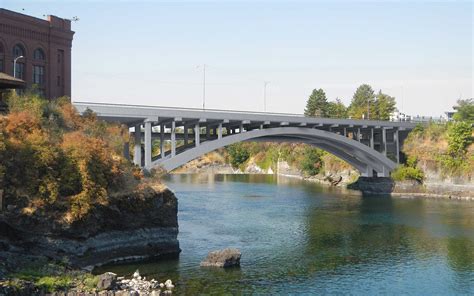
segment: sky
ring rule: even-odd
[[[474,98],[473,33],[473,1],[465,1],[225,1],[42,1],[0,0],[0,7],[42,18],[48,14],[66,18],[79,17],[72,25],[75,32],[72,53],[72,101],[83,101],[202,108],[203,94],[203,72],[202,65],[206,63],[206,108],[219,109],[263,111],[264,81],[268,81],[266,112],[302,113],[311,91],[316,88],[324,89],[329,100],[340,99],[348,106],[357,87],[364,83],[395,97],[399,109],[407,114],[437,116],[451,109],[458,99]]]

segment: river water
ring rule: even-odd
[[[176,284],[175,294],[226,294],[230,295],[253,294],[274,295],[278,294],[307,295],[347,294],[358,295],[474,295],[474,202],[412,198],[362,197],[300,180],[269,175],[171,175],[165,182],[175,192],[179,202],[179,239],[182,252],[179,259],[170,259],[154,263],[139,263],[107,268],[120,274],[130,275],[137,268],[148,277],[153,277],[163,282],[170,277]],[[234,246],[242,251],[241,267],[228,269],[199,268],[199,264],[208,251]]]

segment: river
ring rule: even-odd
[[[137,268],[148,278],[153,277],[163,282],[170,277],[176,284],[175,294],[256,294],[273,295],[278,294],[309,295],[345,294],[360,295],[376,294],[397,295],[474,295],[474,202],[412,198],[362,197],[300,180],[270,175],[172,175],[164,181],[177,195],[179,202],[179,239],[182,252],[179,259],[169,259],[153,263],[138,263],[104,268],[121,274],[130,275]],[[242,251],[241,267],[228,269],[199,268],[199,264],[208,251],[234,246]]]

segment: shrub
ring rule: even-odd
[[[417,161],[416,157],[413,157],[413,156],[408,158],[407,163],[406,165],[402,165],[396,168],[391,174],[391,178],[396,181],[413,180],[422,183],[424,179],[424,175],[423,171],[419,168],[417,166]]]
[[[248,150],[244,145],[243,143],[237,143],[229,146],[227,148],[230,158],[230,162],[233,167],[236,168],[238,167],[247,161],[250,155],[249,151]]]
[[[321,158],[323,154],[323,151],[319,149],[308,146],[307,146],[304,151],[303,160],[302,158],[301,164],[301,168],[303,172],[311,176],[313,176],[319,173],[321,169],[322,165],[322,161]]]
[[[46,205],[55,205],[58,199],[68,200],[67,206],[74,218],[79,219],[88,213],[95,204],[105,204],[110,193],[127,189],[131,186],[136,185],[141,176],[133,165],[123,157],[123,144],[128,134],[127,130],[118,125],[108,124],[97,119],[91,111],[84,116],[80,116],[66,98],[48,102],[34,95],[18,96],[14,93],[8,100],[10,113],[6,116],[0,116],[0,183],[5,192],[6,201],[14,203],[26,197],[28,202],[39,199]]]

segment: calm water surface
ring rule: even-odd
[[[129,276],[137,267],[144,275],[163,281],[169,278],[176,282],[175,294],[195,295],[200,294],[272,294],[313,295],[336,294],[369,295],[474,295],[474,202],[354,196],[295,179],[260,175],[173,175],[165,181],[179,199],[179,239],[182,250],[180,258],[156,263],[145,263],[108,267],[106,269]],[[238,247],[242,253],[241,267],[226,270],[200,268],[199,264],[209,251],[226,247]]]

